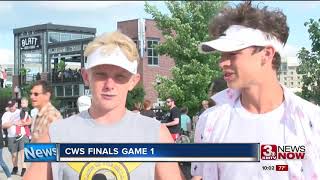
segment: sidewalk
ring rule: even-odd
[[[4,147],[3,150],[3,158],[6,163],[8,167],[10,172],[11,172],[13,167],[11,159],[11,154],[9,152],[7,147]],[[22,180],[22,177],[20,176],[21,172],[21,168],[20,168],[17,175],[13,175],[11,176],[13,180]],[[0,180],[6,180],[7,178],[2,168],[0,166]]]

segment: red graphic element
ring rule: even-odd
[[[277,145],[272,145],[268,144],[266,145],[261,145],[261,160],[276,160],[277,158]]]
[[[276,165],[276,171],[288,171],[288,165]]]

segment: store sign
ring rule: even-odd
[[[29,37],[21,38],[20,41],[20,49],[23,50],[30,50],[37,49],[41,48],[41,43],[40,45],[41,41],[40,36],[32,36],[34,37]]]

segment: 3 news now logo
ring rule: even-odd
[[[25,162],[52,162],[56,161],[57,153],[56,145],[54,144],[41,144],[33,143],[29,143],[24,145],[24,154]]]
[[[305,153],[306,150],[304,145],[286,145],[280,146],[268,144],[264,145],[261,145],[261,160],[268,160],[287,159],[304,159]]]

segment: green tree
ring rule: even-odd
[[[132,107],[133,109],[135,103],[143,103],[144,99],[145,93],[144,89],[142,85],[137,85],[133,90],[129,92],[127,96],[126,105],[127,109],[132,110]]]
[[[64,58],[61,58],[57,66],[58,70],[59,71],[64,72],[66,67],[66,62],[65,64]]]
[[[300,50],[298,54],[298,58],[300,59],[300,63],[297,72],[302,75],[302,80],[303,84],[302,88],[301,97],[302,97],[308,100],[313,100],[317,103],[320,104],[320,19],[318,19],[318,21],[311,19],[309,21],[304,24],[308,28],[309,36],[312,42],[312,46],[311,51],[309,51],[305,48],[304,47]]]
[[[219,12],[221,8],[225,6],[227,2],[223,1],[166,1],[165,4],[170,13],[169,15],[161,13],[155,6],[153,6],[146,2],[145,5],[145,11],[152,15],[157,24],[157,26],[162,32],[166,41],[155,47],[161,55],[167,55],[174,59],[176,65],[172,70],[172,78],[162,77],[158,77],[162,83],[155,85],[161,99],[164,99],[168,96],[173,96],[176,100],[178,106],[184,105],[188,107],[191,115],[198,111],[201,101],[208,98],[208,89],[212,80],[220,76],[221,74],[217,64],[218,56],[217,54],[211,55],[206,55],[198,53],[198,46],[201,42],[209,40],[208,27],[211,18]]]
[[[5,110],[6,105],[7,107],[7,103],[12,97],[12,88],[0,88],[0,116]]]

